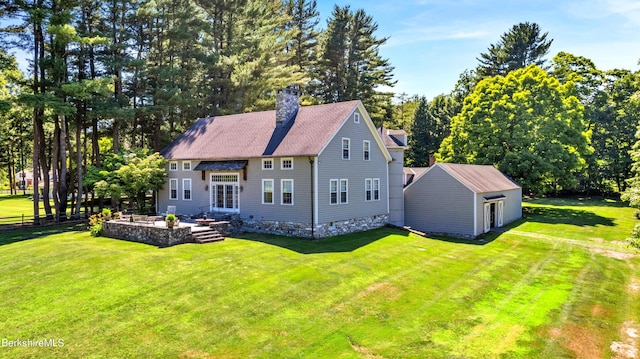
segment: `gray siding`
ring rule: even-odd
[[[398,226],[404,226],[404,205],[403,180],[404,150],[402,149],[389,150],[393,160],[389,165],[389,223]]]
[[[404,190],[405,206],[405,225],[417,230],[430,233],[443,233],[460,236],[474,236],[474,231],[473,225],[474,221],[473,205],[474,193],[452,177],[442,169],[438,167],[433,167]]]
[[[483,193],[476,194],[476,210],[477,218],[476,216],[477,233],[478,235],[484,233],[484,209],[485,197],[487,198],[500,195],[504,195],[503,222],[503,226],[522,217],[522,192],[521,188],[506,191]]]
[[[201,175],[201,171],[195,171],[191,170],[187,171],[183,171],[183,162],[190,162],[188,161],[178,161],[178,171],[170,171],[167,166],[166,172],[168,175],[165,179],[164,187],[157,193],[157,204],[156,211],[159,213],[165,213],[169,205],[176,206],[176,213],[184,215],[191,215],[203,212],[204,208],[209,206],[209,192],[205,190],[205,186],[210,182],[208,174],[203,182]],[[178,179],[178,200],[169,200],[169,179]],[[191,179],[192,200],[183,200],[183,179]],[[196,167],[200,161],[190,161],[192,169]]]
[[[280,163],[281,158],[274,158],[274,170],[262,170],[262,158],[250,159],[247,168],[247,181],[241,193],[241,202],[240,213],[242,218],[251,218],[257,220],[266,220],[311,223],[311,171],[308,157],[295,157],[294,161],[293,170],[281,170]],[[281,179],[294,179],[294,187],[293,205],[281,205]],[[262,204],[262,179],[274,179],[274,204]]]
[[[388,166],[383,150],[379,147],[375,137],[366,123],[367,118],[360,113],[360,123],[354,123],[354,115],[352,114],[318,157],[318,223],[324,223],[381,214],[388,214],[388,180],[387,176]],[[330,179],[348,179],[348,204],[330,205]],[[365,182],[366,178],[378,178],[380,182],[380,201],[365,201]],[[351,146],[350,160],[342,160],[342,138],[349,138]],[[363,160],[363,143],[366,140],[370,141],[370,160]]]

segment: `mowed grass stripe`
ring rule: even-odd
[[[624,340],[620,331],[628,321],[638,323],[639,299],[627,292],[640,262],[630,251],[624,259],[609,258],[607,252],[592,252],[592,238],[579,234],[589,224],[574,217],[578,212],[557,207],[588,208],[600,231],[607,231],[605,242],[617,240],[627,224],[619,218],[633,215],[630,209],[598,203],[587,207],[576,201],[550,207],[556,217],[568,213],[568,222],[574,221],[575,234],[561,234],[572,241],[553,241],[550,227],[571,225],[552,223],[536,214],[517,224],[515,229],[482,246],[430,239],[388,229],[312,242],[272,236],[248,235],[213,245],[183,245],[162,249],[140,244],[90,236],[85,232],[62,233],[0,246],[0,296],[2,336],[21,338],[62,337],[66,345],[61,348],[0,348],[0,357],[124,357],[307,358],[311,357],[354,358],[524,357],[528,358],[585,357],[584,353],[610,357],[615,356],[609,348],[612,342]],[[526,228],[544,229],[546,238],[538,238]],[[592,344],[579,346],[578,338],[588,338]]]

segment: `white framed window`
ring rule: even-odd
[[[370,160],[370,141],[366,140],[364,140],[363,143],[363,160],[368,161]]]
[[[342,159],[347,160],[351,159],[350,158],[350,139],[348,138],[342,138]]]
[[[273,170],[273,159],[262,159],[262,170]]]
[[[354,123],[360,123],[360,114],[356,112],[355,114],[354,112]]]
[[[280,160],[281,164],[281,170],[293,170],[293,158],[283,158]]]
[[[340,179],[340,186],[339,190],[340,196],[340,204],[347,204],[348,202],[348,179]]]
[[[372,179],[368,178],[366,179],[365,180],[365,201],[371,201],[373,197],[372,188]]]
[[[378,178],[374,178],[376,179],[373,179],[373,200],[375,201],[379,201],[380,199],[380,181]]]
[[[169,179],[169,199],[172,200],[177,200],[178,198],[178,179],[174,178],[170,178],[172,179]]]
[[[339,180],[337,179],[330,179],[330,205],[334,205],[338,204],[338,184]]]
[[[169,171],[178,171],[178,162],[176,161],[170,161],[169,164]]]
[[[262,182],[262,204],[273,204],[274,179],[263,179]]]
[[[183,161],[182,164],[182,170],[185,171],[190,171],[191,169],[191,161]]]
[[[183,195],[182,198],[184,200],[189,200],[189,202],[192,198],[192,190],[191,186],[192,182],[191,179],[183,179],[182,182]]]
[[[282,179],[281,182],[281,204],[284,205],[293,205],[294,203],[294,180],[292,179]]]

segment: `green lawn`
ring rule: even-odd
[[[136,243],[88,236],[88,231],[53,233],[35,239],[21,240],[27,232],[0,233],[0,339],[62,339],[65,346],[44,348],[0,347],[0,357],[148,358],[155,357],[198,358],[586,358],[632,358],[640,339],[634,335],[640,328],[640,255],[623,244],[634,223],[633,211],[613,201],[539,200],[526,203],[526,218],[513,225],[509,232],[487,235],[484,245],[425,238],[390,228],[313,242],[265,235],[248,235],[209,245],[182,245],[163,249]]]
[[[7,217],[13,217],[22,216],[24,213],[25,218],[33,218],[33,206],[32,195],[0,195],[0,218]],[[43,202],[40,203],[40,208],[42,212],[44,211]]]

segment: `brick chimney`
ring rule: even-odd
[[[283,89],[278,90],[276,96],[276,125],[279,126],[284,125],[295,117],[299,107],[298,105],[300,93],[300,87],[297,85],[290,85]]]
[[[436,162],[436,160],[434,154],[429,154],[429,158],[428,156],[429,162],[429,167],[432,167]]]

